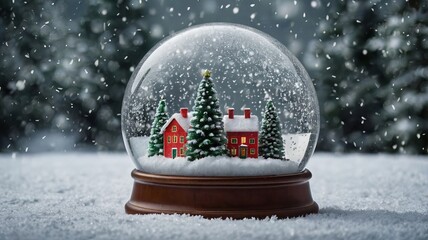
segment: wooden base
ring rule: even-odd
[[[156,175],[144,173],[135,169],[131,173],[135,181],[131,198],[125,205],[125,211],[129,214],[147,214],[160,213],[171,214],[176,213],[180,214],[201,215],[207,218],[229,218],[238,219],[255,217],[262,218],[275,215],[279,218],[296,217],[318,212],[319,209],[317,203],[313,201],[310,190],[309,181],[312,175],[308,169],[296,174],[269,176],[243,177],[196,177],[174,176]]]

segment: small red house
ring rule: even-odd
[[[234,115],[234,108],[228,108],[228,115],[223,116],[224,127],[227,139],[227,149],[229,150],[230,156],[238,156],[242,158],[258,158],[258,120],[257,116],[251,115],[251,111],[248,107],[244,109],[244,115]],[[179,113],[174,113],[162,128],[161,131],[164,137],[164,156],[168,158],[185,157],[188,130],[190,126],[190,121],[192,114],[188,112],[188,108],[181,108]]]
[[[181,108],[180,113],[176,113],[172,115],[162,128],[161,131],[164,137],[164,156],[168,158],[185,157],[187,137],[187,133],[190,125],[191,113],[188,113],[188,108]]]
[[[251,111],[248,107],[244,109],[244,115],[234,115],[234,109],[229,107],[228,111],[228,115],[223,117],[224,127],[226,133],[227,139],[227,147],[231,156],[238,156],[242,158],[250,157],[251,158],[258,158],[258,120],[257,116],[251,115]]]

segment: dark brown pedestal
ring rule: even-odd
[[[175,213],[182,214],[201,215],[207,218],[231,218],[238,219],[255,217],[262,218],[275,215],[279,218],[302,216],[313,213],[317,213],[319,209],[317,203],[313,201],[310,190],[309,181],[312,175],[308,170],[296,174],[269,176],[243,177],[197,177],[171,176],[147,174],[134,169],[131,174],[135,181],[131,198],[124,207],[127,214],[143,214],[160,213],[171,214]]]

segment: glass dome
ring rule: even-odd
[[[122,132],[127,151],[140,171],[157,174],[182,175],[261,175],[284,174],[302,171],[313,153],[319,133],[319,109],[315,91],[310,78],[301,63],[280,43],[266,34],[255,29],[235,24],[214,23],[193,26],[168,37],[156,45],[141,61],[134,71],[126,89],[122,109]],[[222,113],[221,127],[226,140],[225,144],[226,152],[224,158],[210,157],[188,161],[188,132],[192,131],[192,118],[196,117],[195,100],[200,94],[201,83],[204,79],[213,83],[218,109]],[[282,147],[271,145],[263,149],[262,139],[274,138],[274,131],[279,131],[278,141],[282,142],[283,156],[272,159],[263,154],[264,150]],[[154,143],[149,141],[154,133],[162,138],[157,143],[158,150],[157,154],[150,153],[149,148]],[[269,102],[274,116],[267,116]],[[270,127],[263,130],[263,126],[269,123]],[[163,121],[159,120],[160,115],[163,110]],[[275,118],[279,124],[274,123]]]

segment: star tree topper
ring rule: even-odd
[[[206,69],[202,71],[202,76],[205,78],[210,78],[211,76],[211,71],[210,71],[207,69]]]

